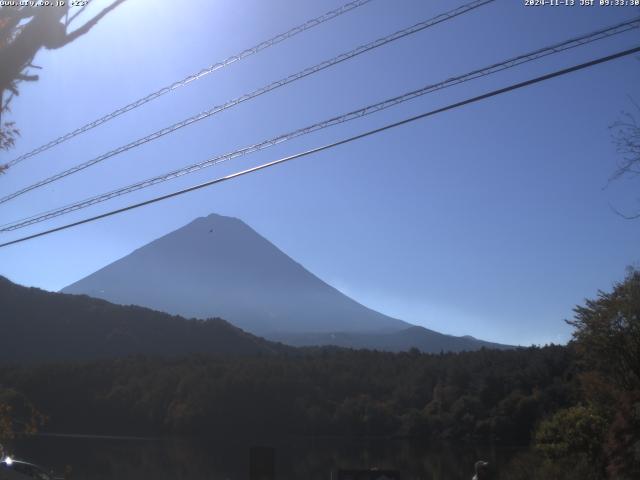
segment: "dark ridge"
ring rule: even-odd
[[[120,357],[135,354],[158,356],[177,356],[195,353],[218,355],[242,355],[273,354],[294,350],[289,347],[270,342],[250,334],[219,318],[205,320],[187,319],[137,306],[122,306],[82,295],[69,295],[20,286],[0,276],[0,327],[3,333],[3,344],[0,350],[0,362],[20,363],[25,362],[80,360]]]

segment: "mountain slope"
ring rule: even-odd
[[[3,333],[3,342],[0,351],[0,362],[20,363],[25,362],[61,360],[83,360],[141,354],[170,356],[197,353],[243,355],[267,354],[293,350],[286,346],[275,344],[249,334],[220,319],[213,319],[205,321],[189,320],[140,307],[124,307],[90,297],[47,292],[39,289],[20,286],[0,276],[0,328]]]
[[[174,314],[197,318],[220,317],[243,329],[259,335],[270,336],[280,332],[316,332],[395,331],[407,328],[409,324],[374,311],[356,302],[324,282],[286,255],[240,220],[213,214],[205,218],[199,218],[189,224],[154,241],[62,290],[66,293],[85,294],[120,304],[135,304]]]
[[[212,214],[205,218],[201,218],[150,243],[62,290],[66,293],[84,294],[124,305],[140,305],[173,314],[197,318],[220,317],[251,333],[295,346],[320,345],[333,345],[351,348],[372,348],[399,352],[414,347],[426,352],[474,350],[481,348],[510,348],[466,337],[456,337],[442,334],[389,317],[359,304],[318,278],[238,219]]]

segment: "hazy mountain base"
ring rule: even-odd
[[[410,349],[415,348],[425,353],[456,352],[477,350],[481,348],[500,349],[510,349],[516,347],[495,343],[482,341],[469,336],[457,337],[443,334],[419,326],[415,326],[393,332],[345,332],[323,333],[290,333],[268,334],[265,338],[298,347],[320,345],[331,345],[345,348],[368,349],[396,352],[406,351]]]

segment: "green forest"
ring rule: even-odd
[[[535,347],[509,350],[486,350],[462,353],[422,354],[417,349],[403,353],[323,348],[258,352],[243,356],[196,354],[180,356],[140,355],[121,358],[0,367],[2,433],[6,436],[17,430],[106,434],[161,435],[263,435],[415,437],[439,444],[450,442],[486,442],[505,445],[532,445],[536,460],[523,458],[525,477],[512,470],[510,478],[640,478],[640,272],[631,272],[624,281],[575,309],[573,340],[566,346]]]

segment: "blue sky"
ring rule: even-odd
[[[614,214],[611,206],[631,212],[637,204],[638,183],[623,181],[606,186],[617,161],[608,126],[631,107],[629,96],[640,100],[640,60],[627,58],[459,109],[251,176],[105,220],[0,250],[0,273],[21,284],[57,290],[199,216],[215,213],[239,217],[315,274],[357,300],[384,313],[443,332],[517,344],[566,342],[571,332],[562,320],[572,316],[572,308],[623,277],[625,267],[640,262],[640,221],[627,221]],[[640,9],[627,7],[525,7],[521,1],[499,1],[256,99],[1,206],[0,223],[18,219],[261,140],[394,95],[639,15]],[[23,133],[15,149],[1,159],[6,161],[78,126],[184,76],[340,5],[342,1],[243,0],[168,2],[130,0],[107,17],[89,34],[61,50],[40,52],[34,63],[43,67],[39,82],[22,85],[11,114]],[[384,35],[465,3],[455,1],[377,0],[210,76],[15,167],[0,179],[0,194],[5,194],[169,124]],[[635,31],[424,97],[384,112],[274,147],[265,151],[12,234],[2,234],[3,241],[108,210],[372,128],[549,71],[639,44],[640,34]],[[93,12],[107,2],[94,1]]]

